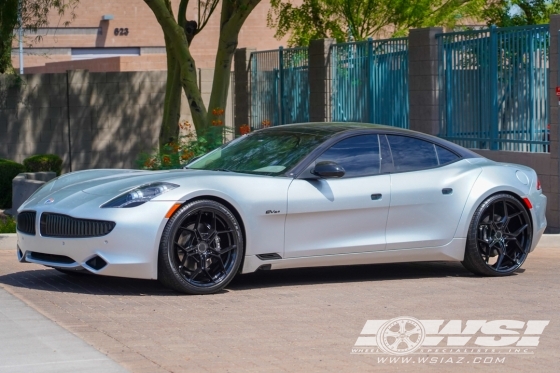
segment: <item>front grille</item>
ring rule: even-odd
[[[35,227],[36,211],[24,211],[19,213],[17,217],[17,230],[23,233],[31,235],[36,235]]]
[[[40,228],[40,232],[42,236],[51,237],[79,238],[84,237],[97,237],[107,235],[112,231],[116,224],[113,222],[109,221],[82,219],[74,218],[66,215],[50,213],[44,213],[41,215]]]

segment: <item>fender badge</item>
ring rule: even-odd
[[[47,204],[50,204],[54,202],[55,201],[54,198],[50,198],[44,201],[46,202],[43,203]]]

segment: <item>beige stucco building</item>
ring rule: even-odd
[[[151,9],[141,0],[120,0],[116,1],[98,0],[81,0],[75,10],[76,17],[67,28],[63,26],[65,19],[54,14],[49,17],[49,26],[38,30],[37,34],[25,33],[23,43],[23,64],[25,73],[63,72],[69,69],[87,69],[93,72],[166,70],[165,51],[163,33]],[[275,31],[266,26],[266,20],[270,5],[269,0],[263,0],[250,15],[241,30],[238,47],[254,47],[260,50],[275,49],[284,43],[274,38]],[[203,31],[194,38],[191,49],[198,68],[212,68],[219,35],[220,4]],[[19,59],[18,42],[17,37],[13,44],[12,59],[14,68],[19,69]],[[196,6],[198,2],[191,1],[187,13],[187,18],[196,20],[197,12]],[[171,0],[176,14],[179,0]]]

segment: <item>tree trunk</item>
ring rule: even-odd
[[[199,89],[197,83],[197,78],[195,61],[190,53],[187,39],[182,27],[178,25],[162,0],[144,0],[147,5],[151,8],[158,21],[163,30],[164,34],[169,40],[174,55],[180,67],[180,83],[187,97],[197,135],[203,133],[207,126],[206,120],[207,112]]]
[[[242,10],[233,8],[232,2],[225,1],[222,6],[220,37],[215,62],[215,67],[212,88],[207,117],[207,123],[211,123],[214,118],[212,111],[217,108],[226,109],[228,93],[230,82],[231,67],[234,54],[238,44],[238,37],[240,30],[248,16],[260,0],[253,0],[247,2]]]
[[[167,79],[165,97],[163,118],[159,138],[159,143],[160,149],[164,145],[170,142],[174,142],[178,141],[179,133],[179,129],[178,125],[180,117],[181,99],[181,73],[180,66],[174,55],[172,48],[167,36],[165,38],[166,43],[167,63]]]
[[[9,73],[13,73],[12,59],[11,61],[12,42],[14,38],[14,30],[18,23],[18,13],[17,15],[18,7],[18,0],[1,0],[5,3],[0,6],[0,74]]]

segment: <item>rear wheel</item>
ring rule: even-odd
[[[523,204],[509,194],[499,194],[490,197],[481,204],[476,211],[471,222],[468,234],[464,260],[462,264],[470,271],[476,274],[486,276],[501,276],[508,275],[519,269],[526,259],[532,244],[532,224],[527,210]]]
[[[216,292],[224,288],[233,278],[238,271],[242,260],[243,248],[243,236],[237,220],[228,208],[218,202],[209,200],[198,200],[189,203],[178,210],[168,222],[162,236],[159,253],[158,268],[158,279],[165,285],[178,291],[190,294],[208,294]]]

